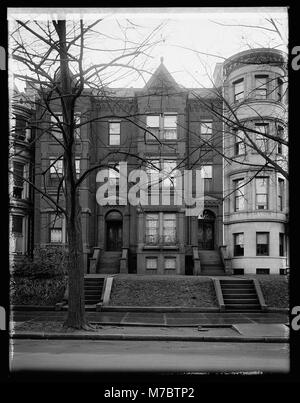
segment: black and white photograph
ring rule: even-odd
[[[102,399],[199,398],[199,390],[183,384],[166,388],[149,383],[149,387],[118,388],[113,386],[113,374],[153,373],[203,377],[209,374],[252,376],[274,375],[286,377],[291,371],[290,354],[290,281],[294,268],[290,259],[290,198],[289,175],[289,34],[288,7],[98,7],[49,8],[7,7],[8,142],[9,234],[9,370],[13,377],[32,371],[39,373],[103,373],[112,375],[110,386],[102,390]],[[300,307],[295,307],[292,314],[300,313]]]

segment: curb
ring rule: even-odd
[[[226,311],[221,311],[220,308],[209,308],[178,307],[145,307],[123,306],[111,306],[107,305],[105,306],[101,306],[99,312],[125,312],[123,311],[132,312],[170,312],[174,313],[178,312],[205,313],[226,313]],[[58,310],[56,306],[49,306],[27,305],[13,305],[10,307],[12,312],[13,311],[65,311],[65,309],[60,309]],[[286,308],[274,308],[268,307],[265,311],[261,312],[262,314],[267,313],[281,313],[288,314],[290,309]],[[86,308],[86,312],[92,311],[96,313],[96,309],[92,309]]]
[[[263,337],[219,336],[193,336],[159,335],[146,335],[132,334],[128,335],[120,334],[93,334],[53,333],[29,332],[20,332],[12,335],[11,339],[31,339],[38,340],[36,339],[59,340],[124,340],[147,341],[182,341],[205,342],[223,342],[268,343],[288,343],[289,339],[286,337]]]

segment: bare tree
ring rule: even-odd
[[[17,64],[19,71],[14,74],[15,78],[26,81],[32,95],[28,101],[36,111],[30,125],[31,129],[35,129],[36,136],[27,146],[31,148],[45,135],[49,135],[60,146],[61,154],[46,169],[35,172],[39,179],[24,179],[57,213],[65,216],[69,260],[68,275],[69,281],[68,314],[65,326],[86,329],[90,327],[86,322],[84,296],[84,273],[81,216],[82,211],[79,199],[79,187],[90,173],[102,167],[107,167],[107,163],[101,161],[78,176],[76,168],[76,132],[81,126],[90,124],[93,119],[76,120],[76,112],[79,100],[87,96],[85,88],[90,88],[89,95],[96,90],[98,95],[107,96],[107,87],[125,72],[125,76],[132,74],[142,76],[146,71],[143,67],[154,46],[162,40],[157,38],[162,25],[156,27],[145,35],[137,42],[129,39],[128,29],[138,29],[128,21],[126,26],[119,23],[121,35],[118,40],[122,47],[107,50],[103,48],[93,49],[88,43],[91,38],[93,43],[100,41],[107,36],[101,29],[101,19],[87,25],[81,19],[78,23],[62,20],[42,22],[20,20],[15,23],[11,33],[12,46],[11,57]],[[51,169],[57,170],[57,161],[62,161],[62,170],[57,173],[58,183],[56,195],[48,191],[46,177]],[[87,53],[94,50],[103,51],[103,62],[86,64],[85,59]],[[12,146],[11,157],[15,156],[16,151]],[[117,117],[113,110],[109,117]],[[132,116],[125,117],[131,121]],[[17,173],[10,171],[16,177]]]

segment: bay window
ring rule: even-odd
[[[264,209],[264,210],[268,209],[268,203],[269,183],[269,178],[265,177],[257,177],[259,178],[255,178],[256,200],[256,204],[255,209],[260,210]]]

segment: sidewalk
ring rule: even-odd
[[[263,342],[288,343],[289,332],[287,315],[276,313],[157,313],[117,312],[87,312],[87,320],[95,329],[91,331],[63,330],[63,322],[66,316],[66,312],[14,312],[12,317],[14,321],[12,338],[17,339],[67,339],[98,340],[135,340],[188,341],[252,342]]]

